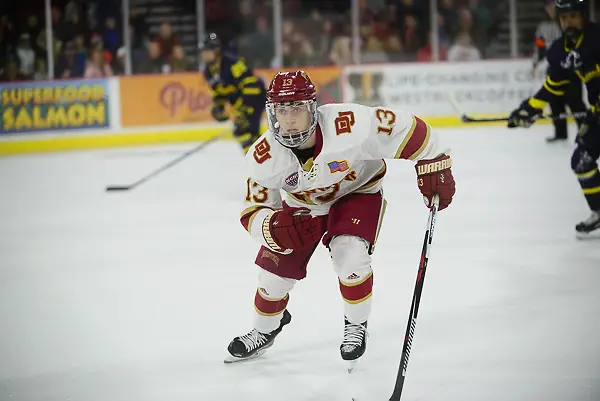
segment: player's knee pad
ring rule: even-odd
[[[255,295],[254,303],[255,311],[254,325],[257,330],[261,332],[268,333],[278,328],[284,311],[287,307],[289,299],[289,293],[297,280],[278,276],[263,269],[259,272],[258,288]]]
[[[333,238],[329,244],[330,252],[334,268],[339,278],[343,281],[348,280],[353,281],[350,277],[354,275],[358,279],[371,274],[371,257],[369,253],[369,248],[370,244],[364,239],[356,236],[346,235],[340,235]]]
[[[571,162],[571,167],[573,171],[577,174],[584,174],[594,170],[598,167],[596,162],[589,153],[586,148],[580,145],[575,150],[572,155]]]
[[[258,280],[258,292],[267,299],[272,300],[276,300],[284,298],[293,288],[296,280],[289,278],[280,277],[264,269],[260,269]]]
[[[338,275],[341,295],[345,302],[344,313],[347,319],[354,323],[360,323],[366,321],[369,316],[372,304],[371,299],[373,287],[373,274],[371,268],[371,257],[369,253],[369,243],[365,240],[359,237],[347,235],[342,235],[333,238],[330,244],[331,254],[335,271]]]

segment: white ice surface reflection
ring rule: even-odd
[[[349,401],[351,394],[361,401],[388,400],[395,380],[427,215],[416,185],[410,162],[390,162],[384,190],[389,203],[373,266],[375,273],[374,301],[368,349],[350,386],[338,349],[343,327],[342,302],[326,250],[319,249],[309,267],[309,277],[294,288],[289,306],[294,319],[264,358],[244,364],[223,365],[223,355],[230,339],[250,329],[256,270],[253,263],[257,247],[237,221],[247,177],[235,143],[218,143],[130,193],[104,193],[105,185],[132,182],[193,145],[0,158],[0,401],[161,401],[224,400]],[[458,191],[453,205],[439,215],[403,399],[419,401],[600,401],[600,242],[575,240],[573,226],[589,213],[569,164],[572,144],[545,145],[547,126],[515,131],[491,127],[440,131],[452,147]]]

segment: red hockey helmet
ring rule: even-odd
[[[284,146],[295,148],[306,142],[315,131],[317,120],[316,88],[305,71],[299,70],[294,72],[280,72],[275,75],[268,88],[266,106],[269,128],[273,133],[275,138]]]

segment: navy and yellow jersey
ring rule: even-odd
[[[266,89],[262,80],[258,77],[253,75],[252,69],[247,66],[243,59],[237,57],[231,54],[224,53],[219,56],[218,60],[214,63],[207,65],[204,72],[205,78],[213,90],[213,102],[222,104],[228,102],[235,107],[242,105],[258,111],[262,114],[266,97]]]
[[[599,106],[600,98],[600,25],[588,22],[581,37],[574,47],[570,48],[566,40],[562,37],[555,41],[546,54],[549,65],[549,70],[543,87],[528,101],[531,106],[538,109],[543,109],[545,105],[555,98],[564,96],[569,84],[569,75],[573,73],[586,85],[589,102],[593,109]]]

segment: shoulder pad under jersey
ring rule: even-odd
[[[270,188],[281,188],[282,177],[290,165],[294,163],[294,157],[290,150],[286,148],[276,141],[269,129],[250,147],[245,157],[251,178],[262,186]]]

